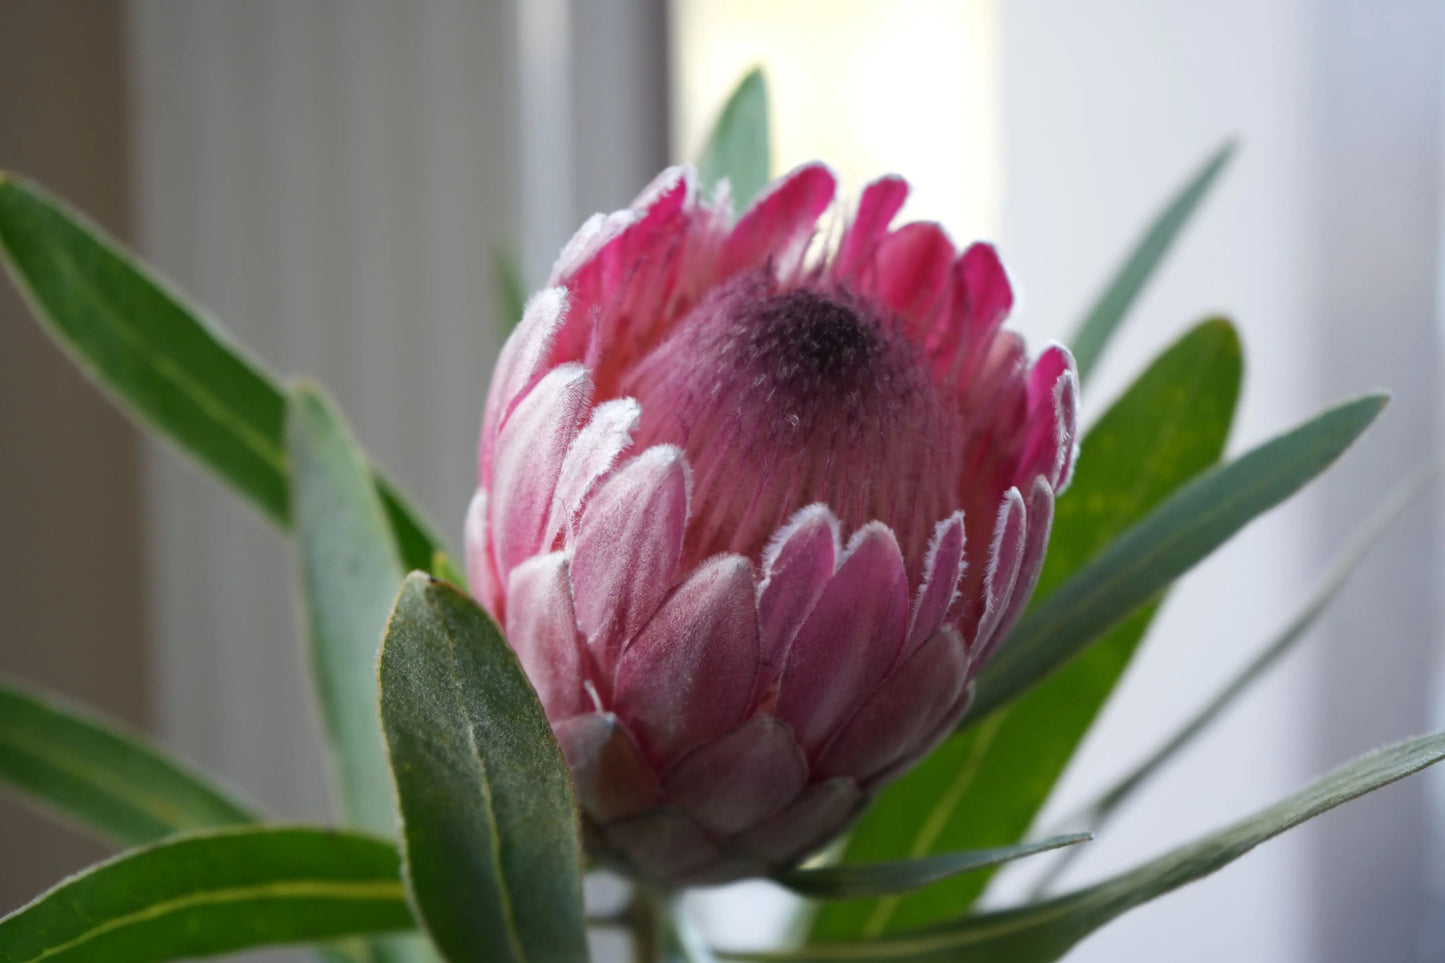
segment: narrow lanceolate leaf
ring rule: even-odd
[[[416,572],[405,581],[387,629],[380,668],[382,717],[402,816],[407,882],[419,918],[445,958],[456,963],[475,960],[562,963],[587,959],[581,888],[582,858],[575,803],[567,768],[541,707],[512,652],[489,617],[461,591]]]
[[[801,895],[817,899],[845,900],[894,894],[922,888],[952,877],[1048,851],[1088,841],[1093,837],[1088,833],[1074,833],[1056,836],[1033,843],[983,850],[948,853],[912,860],[864,865],[837,865],[808,869],[796,869],[776,878],[777,882]]]
[[[1154,612],[1151,605],[1119,625],[1056,674],[1004,710],[958,734],[895,785],[885,790],[850,838],[844,859],[849,864],[1007,845],[1024,838],[1072,754],[1123,673]],[[1049,550],[1035,599],[1044,598],[1171,493],[1217,462],[1223,451],[1238,396],[1242,362],[1238,338],[1228,322],[1213,319],[1197,326],[1156,360],[1088,432],[1073,483],[1058,502]],[[885,899],[870,905],[828,906],[815,918],[813,939],[837,941],[869,937],[957,914],[972,905],[992,875],[979,871],[898,899]]]
[[[1235,147],[1231,142],[1218,150],[1157,216],[1087,315],[1071,344],[1081,382],[1087,380],[1109,340],[1141,291],[1233,155]]]
[[[1256,517],[1280,503],[1325,469],[1357,439],[1384,407],[1388,397],[1374,393],[1331,408],[1301,426],[1196,479],[1157,508],[1027,614],[980,677],[972,717],[977,720],[1049,675],[1094,639],[1142,606]]]
[[[1318,621],[1372,547],[1415,500],[1430,486],[1439,470],[1432,466],[1401,485],[1352,533],[1305,604],[1275,637],[1193,716],[1139,764],[1073,816],[1064,820],[1066,825],[1087,826],[1098,832],[1125,801],[1231,706],[1304,638]],[[1036,892],[1043,892],[1068,864],[1072,854],[1066,854],[1037,884]]]
[[[770,179],[771,157],[767,84],[761,69],[755,67],[743,78],[726,103],[706,143],[699,165],[702,183],[709,189],[724,178],[729,181],[734,210],[745,209]]]
[[[125,845],[143,844],[184,831],[253,822],[255,813],[189,768],[113,725],[0,681],[0,783],[103,839]]]
[[[300,383],[291,390],[286,437],[293,470],[293,521],[298,545],[304,598],[308,619],[312,674],[333,756],[341,805],[349,824],[383,836],[396,832],[395,806],[378,711],[377,656],[392,602],[404,575],[400,555],[364,458],[337,411],[314,384]]]
[[[1219,870],[1263,842],[1315,816],[1440,761],[1445,755],[1445,735],[1436,734],[1412,739],[1355,760],[1269,808],[1129,871],[1082,890],[1016,909],[965,917],[945,925],[860,943],[811,945],[796,951],[776,953],[726,954],[729,958],[762,961],[790,961],[885,960],[900,963],[944,963],[951,960],[972,963],[1046,963],[1060,958],[1085,937],[1129,910]]]
[[[141,422],[155,429],[221,476],[284,528],[290,521],[289,465],[283,438],[286,399],[274,378],[226,338],[217,322],[189,303],[96,228],[33,185],[0,172],[0,254],[36,316],[84,370]],[[378,480],[408,565],[428,565],[436,542],[391,487]]]
[[[65,881],[0,922],[0,963],[85,963],[102,960],[130,963],[182,959],[268,945],[308,942],[409,929],[413,925],[392,843],[327,829],[247,827],[183,836],[123,854]]]

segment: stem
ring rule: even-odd
[[[640,883],[635,885],[633,897],[623,916],[632,937],[634,963],[664,963],[665,956],[667,917],[668,912],[666,895],[655,888]]]

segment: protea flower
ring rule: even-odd
[[[809,164],[783,178],[734,223],[725,193],[702,199],[690,168],[667,170],[627,211],[592,218],[571,241],[499,357],[481,434],[479,485],[465,533],[472,591],[499,621],[539,694],[574,775],[591,854],[632,874],[669,883],[715,882],[779,869],[821,846],[847,825],[874,791],[932,749],[955,725],[970,698],[970,680],[1011,628],[1032,593],[1046,548],[1055,493],[1067,482],[1073,456],[1077,379],[1067,350],[1050,346],[1031,366],[1020,336],[1001,329],[1013,296],[994,248],[978,243],[959,254],[936,223],[889,228],[908,191],[897,176],[871,183],[832,246],[817,226],[836,189],[829,169]]]

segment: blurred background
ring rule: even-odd
[[[668,161],[694,157],[718,107],[744,70],[761,63],[772,86],[776,170],[819,156],[836,167],[849,197],[883,171],[904,172],[916,188],[907,215],[943,221],[957,241],[995,238],[1022,294],[1015,322],[1035,345],[1067,336],[1156,207],[1221,142],[1237,137],[1242,151],[1131,317],[1083,400],[1090,418],[1162,347],[1207,313],[1229,314],[1244,334],[1248,370],[1231,450],[1239,451],[1355,391],[1386,385],[1396,399],[1377,427],[1322,483],[1244,532],[1178,588],[1043,819],[1062,814],[1111,781],[1197,707],[1290,616],[1346,530],[1441,444],[1442,145],[1445,141],[1445,6],[1435,0],[787,0],[428,0],[424,2],[4,0],[0,5],[0,165],[38,178],[139,250],[276,369],[320,375],[377,457],[454,534],[474,482],[474,444],[488,373],[503,327],[493,261],[507,245],[534,283],[587,214],[622,206]],[[0,671],[65,693],[141,726],[288,819],[325,819],[328,790],[298,644],[290,547],[257,515],[188,463],[132,430],[41,334],[6,283],[0,286]],[[1097,879],[1262,806],[1348,756],[1445,723],[1441,496],[1432,493],[1377,549],[1307,644],[1156,780],[1071,868],[1069,882]],[[1127,916],[1080,946],[1071,960],[1438,960],[1445,956],[1445,778],[1415,778],[1348,806],[1269,844],[1216,876]],[[103,848],[0,797],[0,913],[103,854]],[[755,883],[701,901],[703,920],[734,946],[764,939],[781,912],[778,895]],[[994,902],[1019,889],[1004,876]]]

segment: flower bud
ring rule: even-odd
[[[873,792],[922,757],[952,730],[969,702],[971,680],[1023,611],[1042,567],[1055,495],[1067,481],[1075,449],[1077,381],[1069,352],[1055,345],[1030,364],[1021,338],[1002,328],[1013,294],[993,247],[977,243],[960,253],[935,223],[889,227],[908,191],[896,176],[870,184],[834,246],[820,243],[819,220],[834,198],[834,177],[823,165],[806,165],[780,180],[734,224],[726,197],[700,199],[691,169],[668,170],[628,210],[589,221],[563,251],[548,287],[534,297],[497,363],[483,421],[478,489],[466,525],[471,590],[500,622],[538,693],[572,769],[592,855],[631,874],[670,884],[717,882],[781,869],[825,844],[855,817]]]

